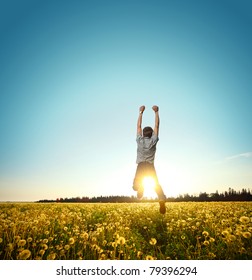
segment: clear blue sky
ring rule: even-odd
[[[146,111],[143,118],[143,125],[154,125],[154,114],[150,107],[155,104],[160,107],[160,140],[157,147],[156,166],[160,181],[167,196],[185,193],[213,192],[226,190],[230,187],[237,189],[252,187],[252,58],[252,7],[249,0],[194,1],[129,0],[125,1],[15,1],[3,0],[0,5],[0,167],[0,201],[11,200],[23,200],[54,199],[61,197],[112,195],[133,195],[132,182],[136,167],[136,124],[139,106],[146,105]]]

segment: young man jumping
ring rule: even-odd
[[[155,113],[155,123],[154,130],[150,127],[145,127],[142,131],[142,116],[146,106],[141,106],[139,110],[139,115],[137,123],[137,139],[136,137],[137,145],[137,158],[136,162],[137,164],[137,168],[133,184],[133,189],[137,192],[137,196],[140,200],[143,196],[144,190],[143,181],[144,177],[152,177],[155,182],[155,191],[159,199],[160,211],[161,214],[165,214],[166,210],[165,206],[165,202],[166,198],[162,189],[159,183],[154,165],[154,161],[156,150],[156,146],[159,139],[158,137],[159,131],[159,110],[158,106],[153,106],[152,108]]]

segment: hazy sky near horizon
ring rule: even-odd
[[[252,6],[250,1],[240,0],[199,1],[193,0],[163,1],[159,0],[95,1],[10,1],[4,0],[0,5],[0,167],[0,201],[52,199],[63,197],[110,195],[135,195],[131,187],[136,167],[136,125],[139,107],[144,104],[146,108],[143,118],[143,125],[154,125],[154,114],[150,107],[155,104],[160,107],[160,140],[158,144],[155,163],[160,182],[167,196],[189,193],[224,191],[231,187],[238,190],[252,187],[252,61]]]

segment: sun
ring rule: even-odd
[[[143,180],[144,193],[144,197],[149,198],[155,198],[157,196],[155,192],[155,181],[152,177],[148,176],[149,177],[144,177]]]
[[[200,184],[199,178],[195,176],[197,172],[192,169],[187,168],[187,169],[183,168],[183,166],[175,165],[171,165],[167,167],[165,164],[160,164],[157,169],[158,173],[158,178],[161,186],[167,198],[168,197],[175,197],[188,193],[190,194],[194,188]]]

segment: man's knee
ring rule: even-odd
[[[141,185],[139,184],[133,184],[133,187],[132,187],[134,191],[138,191],[141,187]]]
[[[141,180],[135,179],[133,182],[133,190],[136,191],[137,191],[143,187],[142,184]]]

